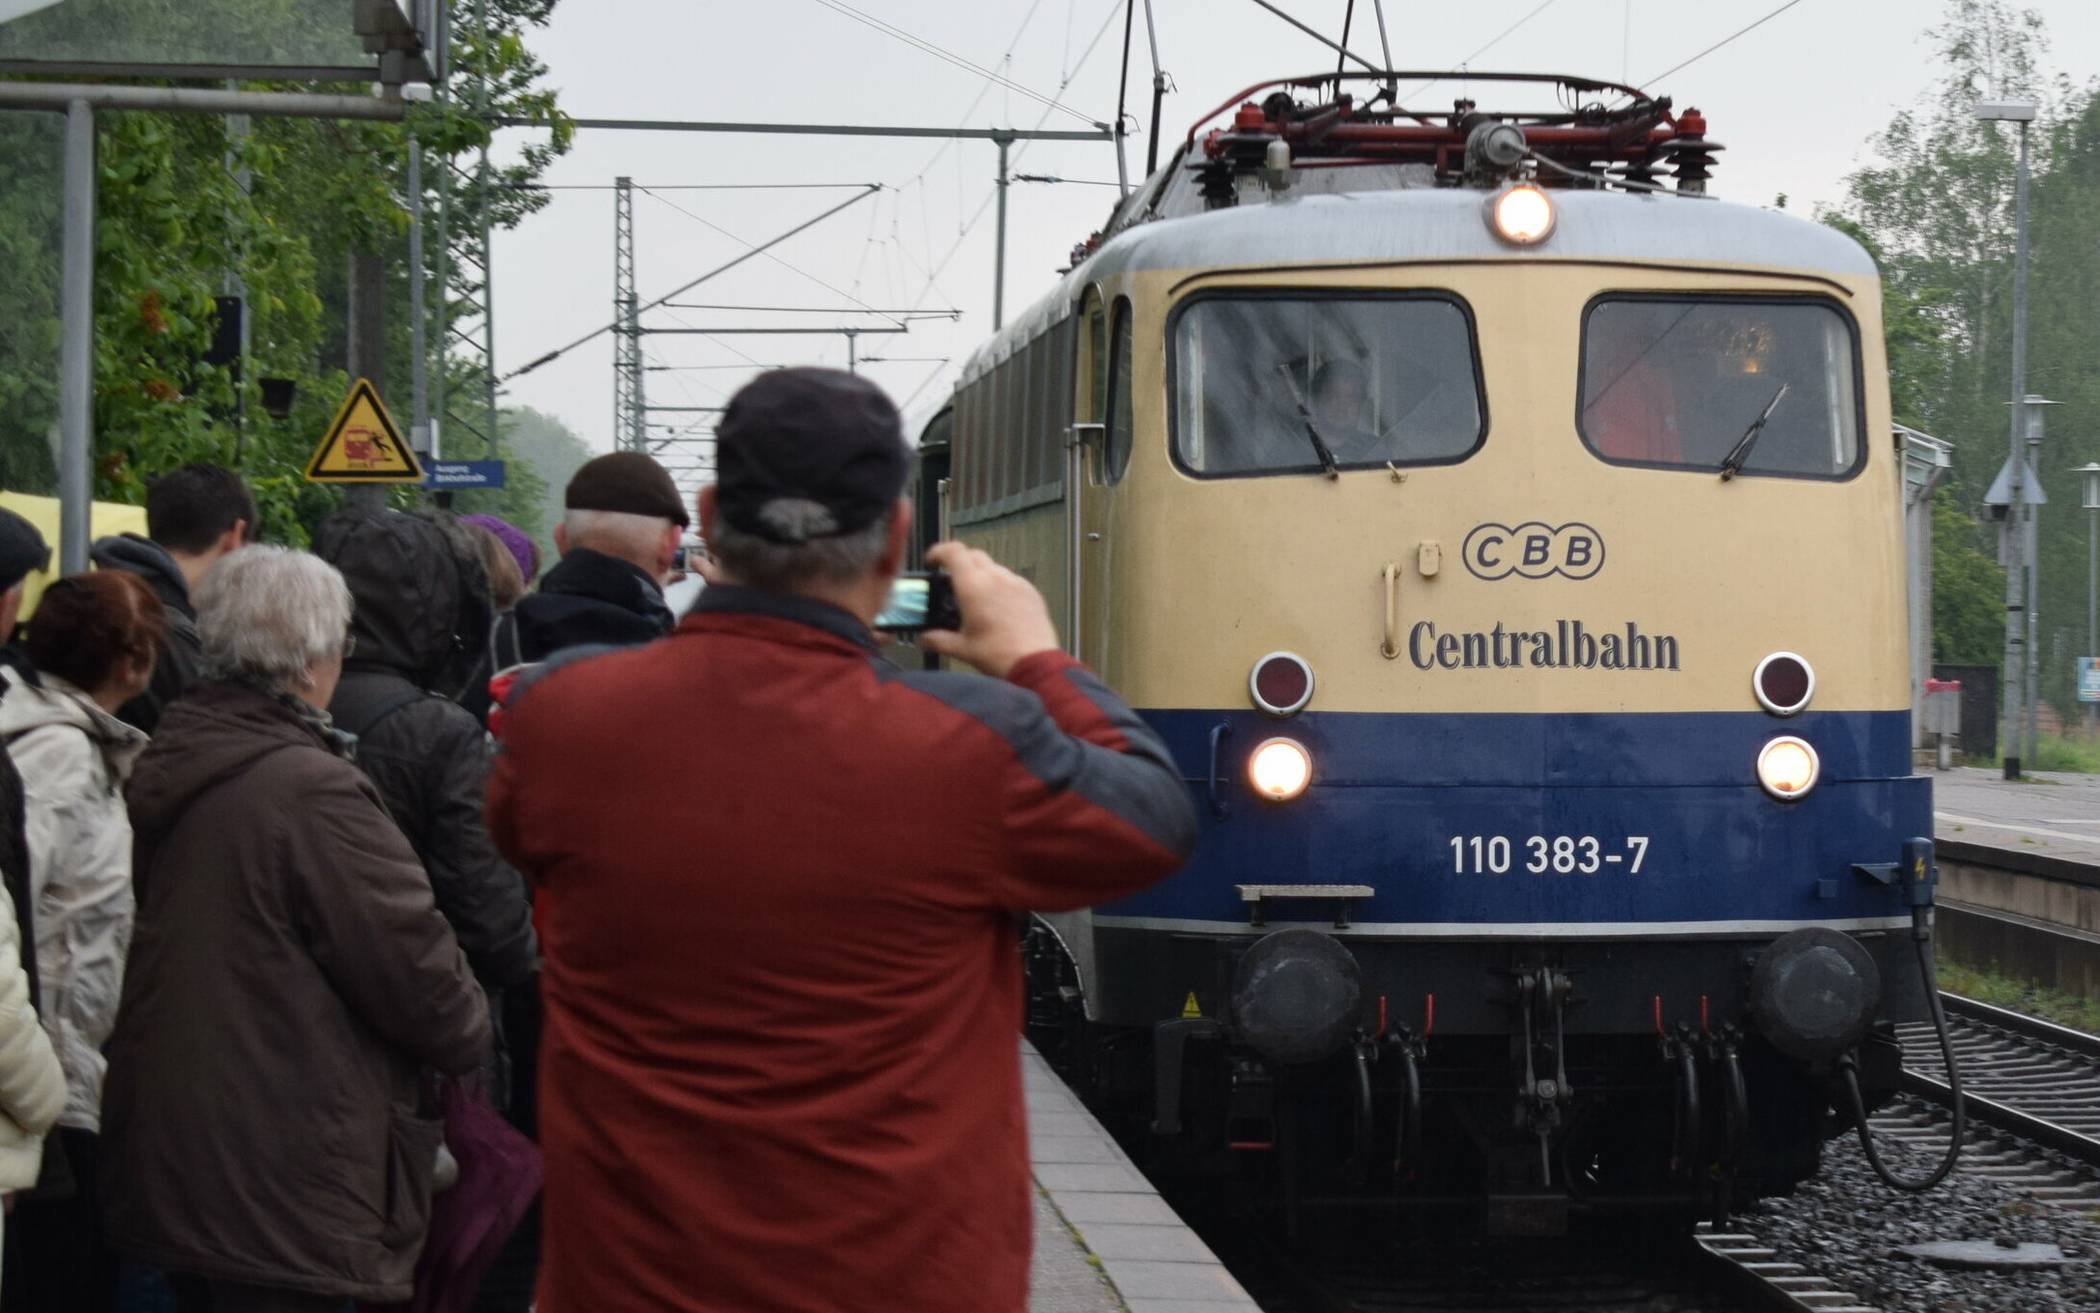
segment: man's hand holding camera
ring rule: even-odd
[[[949,540],[927,550],[926,563],[948,574],[962,619],[961,630],[924,630],[918,641],[927,650],[965,662],[985,674],[1002,679],[1024,657],[1060,647],[1058,635],[1042,596],[1030,581],[995,561],[986,552]]]

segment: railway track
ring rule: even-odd
[[[1964,1083],[1964,1106],[1971,1124],[1960,1170],[2001,1180],[2045,1205],[2087,1212],[2100,1208],[2100,1037],[1943,991],[1953,1045]],[[1952,1096],[1935,1037],[1929,1024],[1899,1026],[1905,1052],[1904,1092],[1913,1098],[1892,1105],[1871,1118],[1875,1133],[1933,1150],[1944,1145]]]

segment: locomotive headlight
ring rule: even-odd
[[[1804,740],[1793,736],[1781,736],[1768,741],[1760,751],[1757,762],[1757,772],[1761,784],[1770,795],[1781,801],[1794,801],[1813,789],[1819,774],[1819,759],[1813,747]]]
[[[1496,193],[1490,200],[1490,224],[1497,235],[1513,244],[1527,246],[1539,243],[1549,236],[1555,225],[1555,207],[1546,192],[1535,184],[1519,183]]]
[[[1312,769],[1309,752],[1303,745],[1289,738],[1275,737],[1260,743],[1249,757],[1248,774],[1250,783],[1256,792],[1266,799],[1277,802],[1289,801],[1301,795],[1309,785]]]

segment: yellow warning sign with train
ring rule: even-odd
[[[422,483],[425,472],[368,379],[358,378],[308,462],[304,478],[317,483]]]

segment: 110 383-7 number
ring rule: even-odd
[[[1635,875],[1641,871],[1649,845],[1649,837],[1631,834],[1616,842],[1587,835],[1527,836],[1467,835],[1449,837],[1454,873],[1502,875],[1517,869],[1529,874],[1593,874],[1617,867]]]

